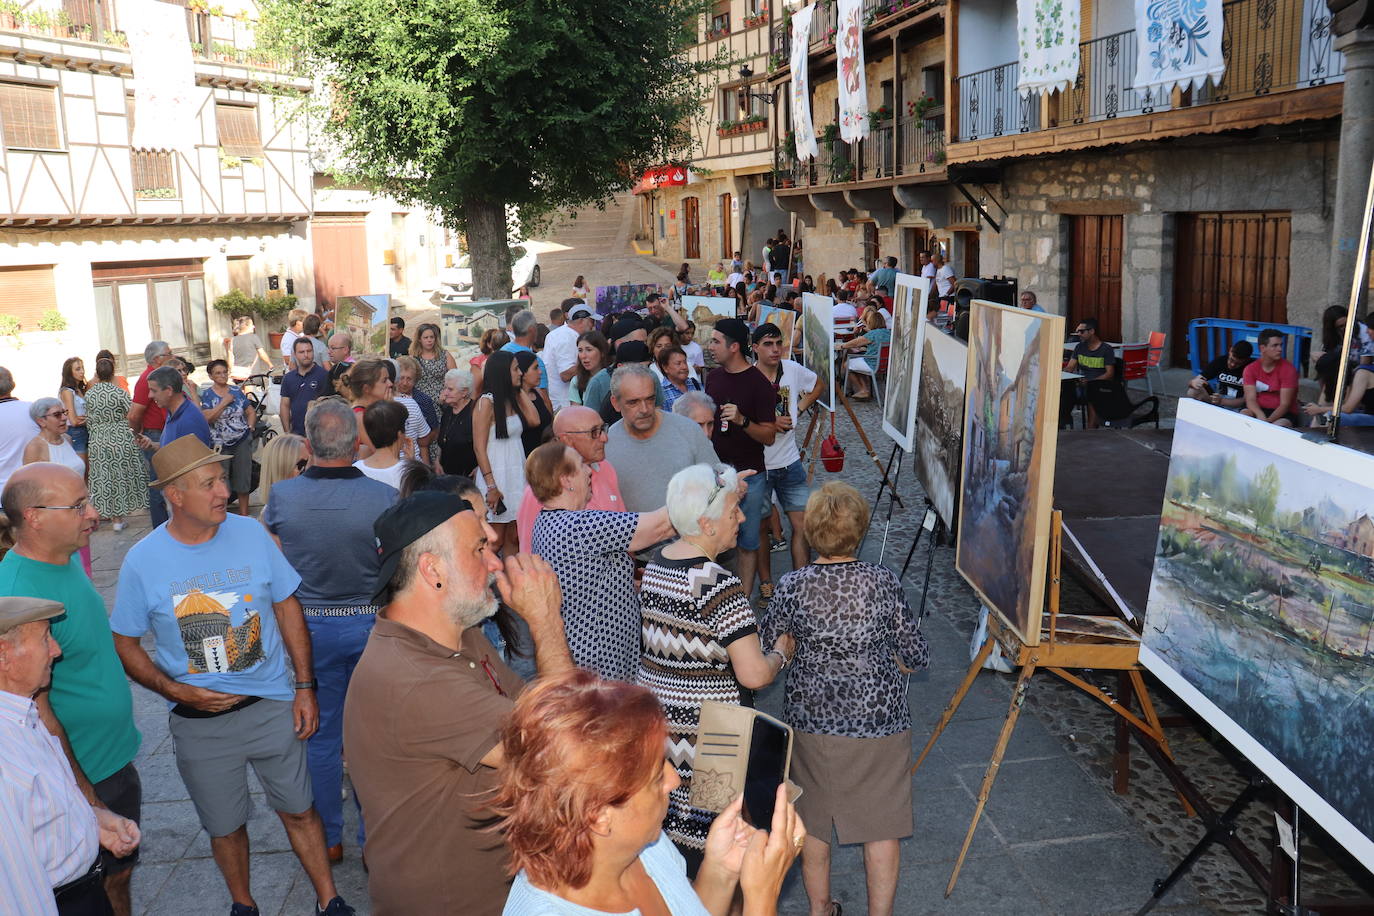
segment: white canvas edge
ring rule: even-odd
[[[808,308],[819,308],[822,303],[829,303],[829,310],[825,323],[831,340],[828,370],[829,386],[829,403],[816,402],[833,414],[836,410],[837,402],[835,391],[835,380],[836,358],[833,341],[834,337],[833,298],[813,293],[803,293],[802,328],[802,341],[803,357],[802,364],[806,366],[806,325],[805,318]]]
[[[912,453],[915,443],[915,428],[918,391],[927,321],[925,305],[929,294],[931,278],[897,273],[895,285],[898,289],[909,287],[913,288],[912,300],[912,318],[917,324],[916,351],[912,366],[912,377],[907,381],[910,387],[908,413],[905,422],[905,430],[910,431],[910,435],[891,426],[887,421],[886,408],[881,413],[883,432],[906,452]],[[894,377],[890,371],[892,366],[891,349],[889,344],[888,375],[885,386],[884,396],[890,403],[894,390]],[[897,300],[894,294],[894,307]]]
[[[1274,755],[1170,665],[1168,661],[1142,642],[1139,657],[1144,665],[1241,752],[1368,869],[1374,873],[1374,838],[1366,836]],[[1358,474],[1356,465],[1373,461],[1370,456],[1330,443],[1324,444],[1308,441],[1295,431],[1274,427],[1270,424],[1194,400],[1180,400],[1176,421],[1203,427],[1211,432],[1236,438],[1256,447],[1265,447],[1267,439],[1293,447],[1272,450],[1296,462],[1362,486],[1367,486],[1367,479]],[[1149,626],[1148,605],[1144,625]]]

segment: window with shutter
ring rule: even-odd
[[[0,314],[17,317],[24,332],[38,330],[38,324],[44,312],[57,308],[52,265],[9,267],[0,268]]]
[[[0,83],[0,123],[5,147],[9,149],[63,150],[59,123],[56,87],[14,83]]]
[[[261,157],[263,152],[257,124],[257,112],[255,107],[222,103],[216,103],[215,109],[220,146],[228,156],[243,158]]]
[[[130,149],[132,178],[135,194],[138,199],[175,199],[179,197],[175,156],[173,152]],[[130,96],[125,99],[131,139],[135,123],[135,100]]]

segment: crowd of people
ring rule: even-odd
[[[223,357],[204,365],[208,385],[163,341],[150,341],[133,384],[114,375],[114,356],[102,352],[91,385],[78,358],[67,361],[55,396],[18,401],[16,381],[0,368],[1,544],[0,682],[0,745],[33,761],[21,771],[0,766],[0,887],[35,913],[131,913],[129,872],[137,865],[142,806],[130,680],[165,699],[176,763],[237,916],[256,914],[247,829],[251,765],[315,894],[317,913],[350,914],[329,870],[353,845],[367,868],[373,913],[563,913],[582,907],[619,912],[772,912],[787,868],[802,854],[814,914],[839,913],[828,889],[830,841],[868,843],[872,913],[892,912],[899,838],[910,835],[910,739],[903,672],[926,664],[925,640],[893,574],[855,558],[868,506],[847,484],[810,488],[794,426],[824,388],[774,324],[725,317],[703,341],[673,298],[655,296],[641,309],[603,318],[584,298],[568,298],[541,323],[530,309],[515,309],[462,366],[441,346],[438,326],[391,319],[385,356],[360,353],[312,315],[289,315],[278,404],[244,393],[271,358],[250,322],[237,321]],[[691,790],[699,716],[706,701],[744,704],[789,667],[786,718],[812,742],[798,742],[791,775],[802,791],[794,805],[781,785],[772,822],[752,825],[738,797],[723,812],[694,805]],[[89,576],[89,539],[104,520],[121,526],[147,508],[153,528],[125,553],[109,615]],[[860,673],[870,695],[857,711],[838,687]],[[786,544],[795,570],[773,581],[771,551]],[[866,818],[857,803],[877,811],[906,797],[907,817]],[[357,833],[345,836],[346,785],[357,808]],[[860,302],[883,294],[856,275],[851,282]],[[855,761],[861,779],[834,767],[837,752]]]

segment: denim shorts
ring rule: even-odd
[[[768,470],[765,475],[770,494],[775,494],[783,512],[799,512],[804,511],[811,491],[807,481],[807,475],[804,462],[799,459],[789,466]]]
[[[757,550],[760,546],[760,525],[770,504],[768,497],[768,490],[766,472],[758,472],[747,478],[747,492],[739,506],[745,517],[739,529],[737,547],[742,550],[750,551]]]

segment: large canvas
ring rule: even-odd
[[[1064,318],[974,299],[971,310],[956,567],[988,606],[1013,628],[1026,645],[1038,645],[1048,549],[1060,384],[1060,358],[1064,333]]]
[[[717,320],[723,318],[736,316],[737,309],[736,300],[731,297],[720,297],[685,295],[681,300],[687,318],[696,324],[694,339],[706,350]]]
[[[1257,420],[1187,399],[1180,401],[1140,656],[1141,662],[1233,744],[1295,802],[1368,867],[1374,866],[1374,638],[1374,457],[1332,444],[1319,444]]]
[[[817,403],[833,412],[836,408],[834,387],[835,369],[833,298],[812,293],[803,293],[803,337],[802,346],[803,364],[817,374],[823,383],[822,393]]]
[[[882,422],[883,431],[905,451],[910,452],[913,446],[916,411],[916,394],[924,336],[926,332],[924,306],[931,279],[900,273],[896,277],[896,287],[892,310],[893,320]]]
[[[951,531],[955,529],[968,362],[968,344],[926,322],[922,337],[922,353],[919,363],[920,376],[917,394],[917,416],[915,467],[918,480],[942,520]]]
[[[791,348],[796,344],[795,335],[797,313],[793,310],[773,306],[761,305],[759,312],[759,323],[776,325],[780,330],[784,341],[788,348],[788,354],[790,358]]]
[[[599,315],[606,315],[629,310],[637,310],[643,308],[648,295],[652,293],[661,293],[661,287],[657,284],[634,284],[617,286],[598,286],[595,290],[595,309]]]

